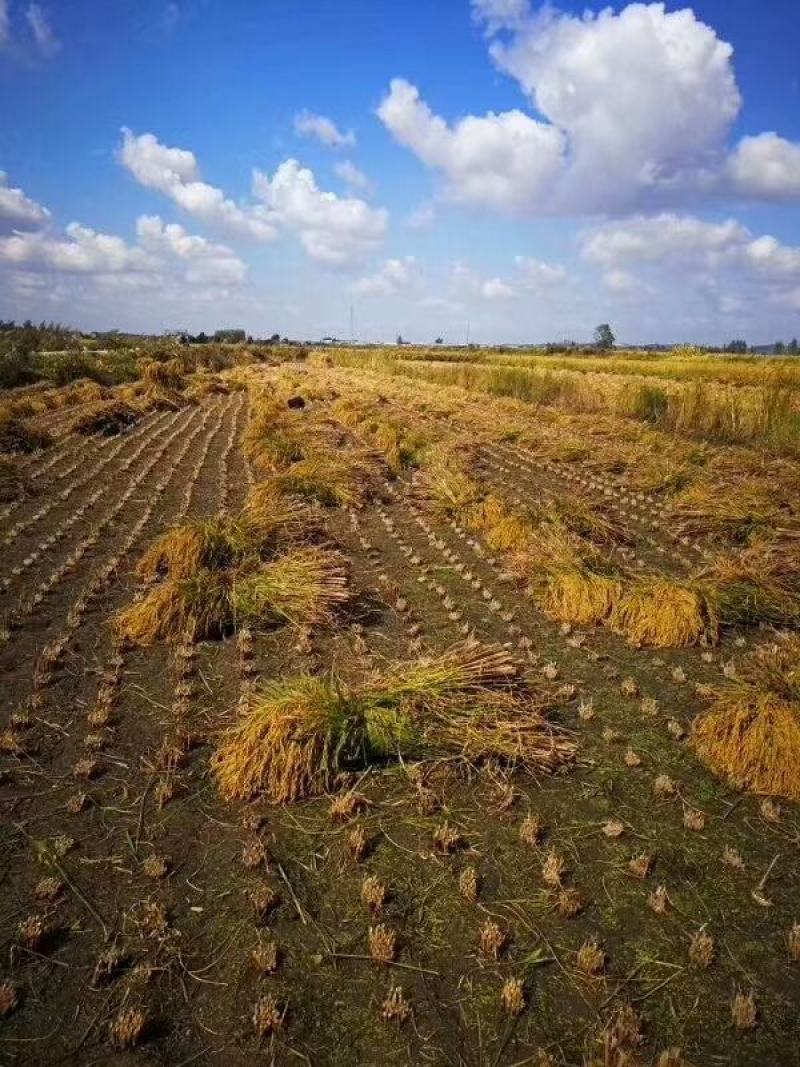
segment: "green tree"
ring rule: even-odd
[[[597,326],[594,332],[594,342],[597,348],[605,351],[613,349],[615,342],[615,336],[609,324],[605,323]]]
[[[784,354],[785,350],[785,344],[781,341],[777,341],[774,346],[773,349],[774,354],[779,355]]]
[[[793,338],[787,347],[787,353],[791,355],[797,355],[800,353],[800,349],[797,338]]]

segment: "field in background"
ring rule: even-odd
[[[632,1067],[796,1062],[800,981],[797,843],[800,790],[800,368],[793,360],[557,355],[399,350],[255,351],[233,347],[137,357],[130,382],[47,385],[0,395],[0,754],[1,866],[0,1061],[14,1065],[70,1063],[400,1065]]]

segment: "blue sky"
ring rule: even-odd
[[[256,334],[279,332],[302,338],[347,334],[350,304],[363,339],[453,340],[504,341],[585,339],[598,321],[610,321],[624,341],[719,341],[739,335],[760,343],[800,333],[800,74],[794,5],[787,0],[743,0],[704,0],[687,9],[675,4],[545,6],[525,0],[448,0],[440,4],[304,0],[0,1],[0,317],[56,319],[84,327],[154,330],[242,325]]]

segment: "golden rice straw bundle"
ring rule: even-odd
[[[201,568],[220,569],[241,561],[250,553],[257,552],[258,546],[251,541],[247,527],[240,523],[225,517],[191,522],[172,528],[159,537],[140,559],[137,565],[137,576],[142,580],[147,580],[161,574],[167,574],[174,578],[189,578]]]
[[[233,620],[229,586],[225,578],[210,571],[202,570],[194,577],[169,580],[149,591],[144,598],[118,614],[115,620],[115,628],[118,634],[138,645],[149,645],[157,640],[177,638],[187,633],[196,639],[218,636],[231,626]]]
[[[350,597],[345,559],[338,553],[315,546],[309,546],[291,550],[274,560],[264,564],[256,571],[239,576],[234,580],[233,597],[237,621],[242,622],[286,622],[296,625],[319,625],[331,622],[335,613]]]
[[[263,791],[275,802],[288,802],[328,789],[342,771],[359,768],[399,755],[409,759],[463,757],[473,760],[492,758],[552,772],[574,757],[574,743],[547,724],[542,715],[544,706],[507,687],[518,673],[506,650],[469,643],[457,646],[440,656],[416,664],[395,666],[357,686],[345,687],[334,679],[324,680],[307,676],[272,683],[252,697],[241,719],[223,733],[212,764],[222,792],[228,798],[246,798]]]
[[[670,508],[676,531],[687,537],[709,537],[718,542],[745,543],[756,533],[774,526],[781,521],[782,512],[770,487],[755,479],[718,479],[696,483],[675,498]]]
[[[503,685],[509,686],[519,679],[518,667],[509,651],[497,645],[484,645],[474,640],[468,640],[454,645],[440,656],[424,658],[410,664],[402,664],[390,669],[365,686],[364,691],[368,696],[371,692],[389,695],[394,702],[412,695],[417,700],[430,703],[453,691],[470,692]]]
[[[711,769],[727,778],[738,787],[759,794],[777,795],[800,801],[800,704],[788,701],[774,694],[744,687],[731,687],[716,694],[710,709],[695,721],[692,738],[696,753]]]
[[[329,682],[308,675],[283,682],[270,683],[258,696],[253,697],[239,721],[223,733],[212,762],[221,792],[228,799],[246,799],[261,791],[276,803],[287,803],[327,789],[328,770],[333,766],[337,737],[336,724],[347,715],[346,701]]]
[[[635,645],[660,648],[690,646],[703,640],[714,641],[718,638],[718,622],[712,605],[699,587],[659,577],[637,580],[631,587],[624,591],[613,608],[609,621],[612,629],[625,636]]]
[[[255,485],[248,495],[241,513],[241,519],[261,543],[262,548],[274,548],[279,545],[312,537],[320,533],[322,525],[305,502],[282,492],[276,482],[268,480]]]
[[[372,495],[380,465],[373,453],[348,453],[312,455],[297,462],[287,471],[276,476],[275,484],[281,491],[317,501],[328,506],[362,507]]]
[[[707,598],[715,603],[720,617],[725,623],[750,625],[767,622],[777,625],[797,625],[800,621],[800,545],[791,541],[782,544],[756,543],[737,552],[720,556],[698,576],[698,583],[705,589]]]
[[[544,611],[553,618],[576,625],[591,625],[606,620],[616,608],[622,595],[622,585],[618,580],[597,574],[580,567],[565,569],[556,569],[549,573],[543,587],[536,594],[537,601]]]
[[[473,508],[481,501],[483,494],[480,486],[464,472],[457,460],[450,454],[439,449],[427,463],[421,483],[428,499],[436,511],[448,517],[461,520],[467,519]]]

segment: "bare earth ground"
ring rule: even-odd
[[[2,605],[12,625],[0,653],[0,731],[10,724],[31,692],[41,694],[28,723],[16,722],[24,750],[3,753],[0,789],[0,977],[13,983],[19,1004],[0,1024],[0,1064],[141,1064],[486,1065],[577,1064],[605,1055],[602,1036],[623,1004],[638,1015],[643,1040],[632,1063],[654,1063],[664,1050],[678,1045],[689,1064],[759,1066],[800,1064],[800,965],[790,963],[785,936],[798,916],[798,817],[790,804],[773,821],[756,799],[733,792],[699,765],[681,734],[701,707],[694,686],[714,680],[753,636],[727,633],[708,663],[698,648],[660,653],[632,648],[607,630],[591,629],[580,639],[541,614],[479,542],[419,507],[408,477],[385,482],[380,499],[359,512],[330,511],[329,532],[351,560],[356,599],[337,631],[306,635],[290,629],[255,634],[254,668],[240,656],[236,639],[203,643],[188,667],[166,646],[134,651],[114,644],[108,620],[136,591],[131,569],[142,550],[171,523],[241,506],[251,478],[240,445],[247,418],[247,394],[231,393],[176,412],[154,413],[118,439],[68,439],[26,463],[37,494],[0,511]],[[348,677],[371,659],[405,659],[453,644],[468,626],[481,639],[512,643],[537,681],[547,673],[560,721],[579,740],[579,763],[565,774],[535,779],[490,767],[471,772],[454,765],[378,768],[357,783],[370,805],[343,821],[331,819],[329,797],[280,808],[258,803],[242,810],[221,801],[208,770],[209,742],[233,718],[244,678],[331,668]],[[571,481],[556,467],[546,470],[508,442],[482,451],[480,476],[518,496],[569,493]],[[675,544],[651,510],[637,501],[631,519],[634,553],[677,574],[700,548]],[[541,875],[551,850],[566,861],[565,885],[580,892],[580,913],[564,917]],[[109,1023],[125,1008],[141,1009],[148,1023],[141,1044],[123,1052],[109,1044]],[[286,1009],[282,1029],[259,1043],[252,1025],[253,1003],[268,992]],[[367,930],[379,920],[397,932],[400,949],[393,965],[370,959]],[[758,1025],[744,1034],[731,1025],[731,997],[755,992]],[[509,976],[523,979],[527,1007],[516,1017],[502,1010],[499,991]],[[373,916],[360,897],[365,876],[376,875],[389,891],[381,916]],[[479,952],[480,930],[491,916],[507,937],[496,961]],[[403,1026],[382,1018],[383,1001],[399,985],[413,1013]],[[578,949],[594,936],[606,954],[601,972],[590,977],[578,966]],[[714,937],[713,958],[706,968],[689,959],[690,942],[701,931]],[[193,701],[189,734],[177,730],[170,706],[187,690]],[[279,950],[274,974],[258,970],[253,949],[273,939]],[[108,723],[86,722],[104,686],[112,708]],[[519,827],[534,812],[544,827],[539,843],[523,842]],[[32,915],[45,920],[44,936],[26,944],[18,929]],[[458,888],[467,867],[476,869],[480,890],[473,903]],[[434,834],[445,822],[459,834],[450,852],[436,849]],[[251,890],[267,885],[275,891],[274,906],[257,912]],[[354,858],[349,842],[355,825],[367,836],[364,855]],[[664,774],[676,783],[673,795],[656,795],[653,782]],[[571,465],[592,491],[604,492],[592,473]],[[329,372],[346,396],[351,372]],[[42,898],[47,877],[61,884],[52,899]],[[96,964],[111,949],[117,953],[106,972]]]

